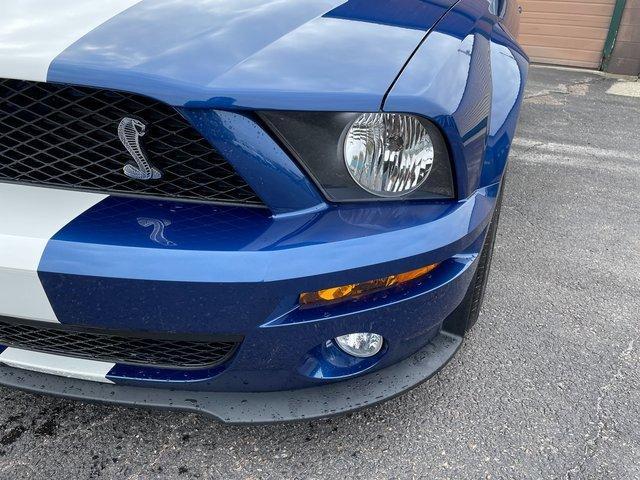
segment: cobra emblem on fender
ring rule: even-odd
[[[128,117],[124,117],[120,122],[118,126],[118,136],[121,141],[135,162],[127,162],[123,168],[124,174],[131,179],[142,180],[158,179],[162,177],[162,172],[152,165],[148,160],[145,152],[140,142],[140,137],[144,136],[146,132],[146,125],[140,120]]]

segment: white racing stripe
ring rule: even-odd
[[[107,195],[0,183],[0,315],[52,322],[57,320],[37,274],[37,269],[48,241],[62,228],[83,212],[107,197]]]
[[[96,361],[55,355],[9,347],[0,354],[0,362],[12,367],[70,378],[74,378],[105,383],[114,383],[106,378],[107,373],[115,366],[115,363]]]
[[[98,0],[88,1],[66,0],[22,0],[16,1],[2,0],[0,9],[0,78],[9,78],[39,81],[46,81],[50,64],[57,56],[79,39],[106,21],[142,0]]]

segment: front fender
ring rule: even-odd
[[[517,121],[525,83],[528,60],[518,45],[501,27],[501,19],[490,12],[486,0],[462,0],[437,24],[417,50],[391,89],[383,106],[384,110],[416,113],[433,119],[443,131],[448,142],[456,174],[458,198],[466,198],[478,188],[496,181],[502,174]]]

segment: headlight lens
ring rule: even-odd
[[[452,167],[447,146],[439,127],[423,117],[402,113],[320,112],[264,111],[257,114],[305,170],[330,201],[340,202],[439,199],[455,199]]]
[[[365,190],[375,195],[386,197],[396,197],[405,195],[419,188],[430,174],[434,158],[434,146],[428,131],[416,117],[404,114],[378,113],[367,113],[359,116],[350,127],[344,142],[344,160],[348,171],[355,182]]]

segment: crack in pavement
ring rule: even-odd
[[[588,79],[566,83],[559,83],[557,88],[552,88],[544,89],[538,92],[524,95],[524,100],[555,94],[566,95],[578,95],[583,96],[587,94],[588,90],[586,89],[581,89],[578,87],[585,86],[587,87],[593,84],[606,81],[607,78],[595,77]]]
[[[584,447],[584,453],[578,463],[572,468],[567,471],[564,476],[565,480],[572,480],[574,474],[584,473],[584,469],[588,460],[594,457],[598,450],[604,437],[604,433],[608,428],[610,423],[616,423],[611,418],[610,414],[602,405],[603,401],[618,381],[624,379],[623,369],[634,350],[635,343],[640,337],[638,336],[631,340],[619,358],[618,366],[615,373],[611,376],[606,384],[600,387],[601,393],[598,397],[596,403],[596,411],[597,427],[595,433],[586,439]]]

